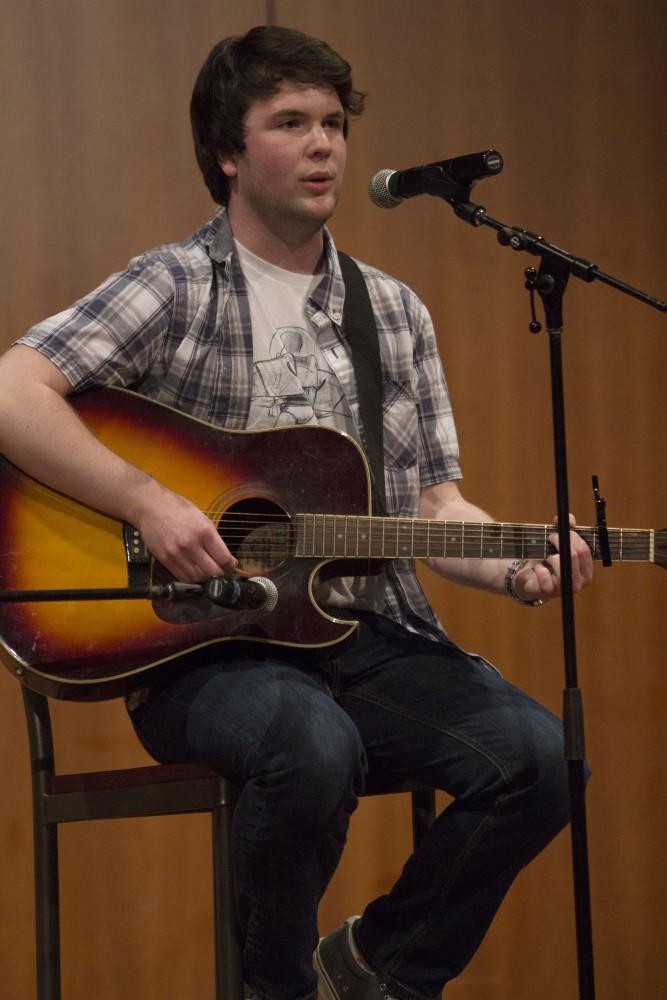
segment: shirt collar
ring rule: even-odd
[[[314,289],[311,296],[312,300],[319,306],[333,324],[340,326],[342,322],[345,289],[337,253],[333,239],[329,231],[325,227],[324,234],[324,273],[320,282]]]
[[[335,245],[329,230],[324,228],[324,272],[320,281],[314,289],[311,296],[313,301],[329,318],[335,325],[340,325],[342,319],[345,290]],[[220,207],[205,229],[204,244],[210,259],[219,264],[226,265],[235,251],[234,240],[225,207]]]
[[[225,208],[219,207],[206,228],[204,236],[204,244],[210,258],[216,263],[223,264],[228,260],[234,250],[234,241]]]

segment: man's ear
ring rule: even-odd
[[[233,178],[237,176],[237,166],[235,153],[218,156],[218,163],[223,174],[228,178]]]

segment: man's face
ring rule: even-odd
[[[220,167],[229,179],[229,210],[235,235],[242,240],[244,228],[261,226],[276,235],[292,238],[311,235],[323,225],[335,210],[346,161],[346,142],[343,134],[344,112],[338,96],[332,89],[285,82],[273,97],[255,102],[250,106],[245,123],[245,148],[243,152],[220,158]]]

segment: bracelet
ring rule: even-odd
[[[544,602],[539,599],[532,600],[523,598],[517,595],[514,589],[513,581],[518,572],[527,564],[528,560],[524,559],[516,559],[509,565],[504,578],[504,588],[510,597],[516,602],[522,605],[536,607],[542,606]]]

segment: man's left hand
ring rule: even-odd
[[[555,553],[542,560],[530,560],[516,575],[513,582],[513,590],[517,597],[527,601],[549,600],[561,594],[561,562],[559,553]],[[581,536],[571,530],[570,539],[572,578],[572,589],[576,594],[593,581],[593,561],[591,550]],[[558,535],[555,531],[548,539],[558,549]],[[574,516],[570,514],[570,524],[575,525]]]

